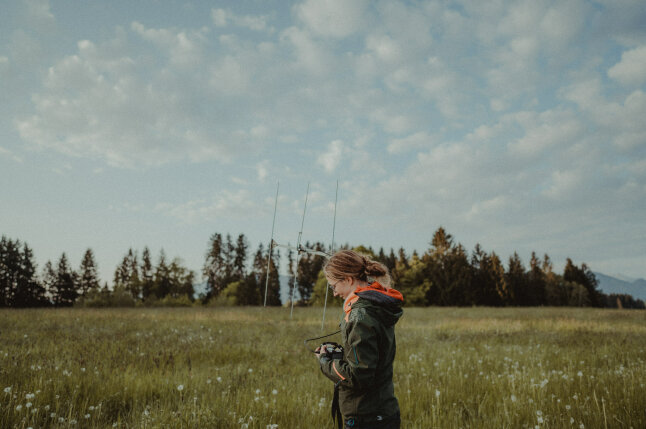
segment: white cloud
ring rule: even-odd
[[[553,146],[567,147],[577,142],[581,135],[583,128],[580,122],[572,112],[556,110],[538,113],[532,112],[522,112],[515,115],[516,119],[520,125],[524,127],[526,133],[522,137],[509,143],[509,148],[513,153],[523,157],[534,157],[541,154]]]
[[[268,172],[269,160],[264,160],[256,164],[256,170],[257,176],[259,181],[264,182],[268,175]]]
[[[334,67],[337,62],[333,55],[325,45],[313,39],[310,33],[296,27],[291,27],[282,32],[281,39],[289,42],[295,50],[296,64],[304,69],[313,76],[326,75],[335,69]]]
[[[225,190],[221,191],[217,197],[212,200],[198,199],[179,204],[171,203],[159,203],[154,207],[154,211],[174,218],[185,224],[193,224],[205,222],[215,222],[222,219],[228,219],[232,217],[240,219],[247,219],[254,216],[262,209],[258,205],[249,191],[244,190],[231,191]]]
[[[5,157],[13,160],[14,162],[21,163],[23,162],[23,159],[8,149],[4,148],[5,147],[0,146],[0,157]]]
[[[184,31],[180,31],[168,29],[161,29],[147,28],[142,24],[136,21],[131,24],[132,30],[144,39],[153,43],[159,47],[163,54],[169,55],[171,63],[184,66],[198,66],[204,56],[201,45],[204,45],[205,37],[203,31],[195,31],[188,33]]]
[[[51,11],[49,0],[24,0],[24,2],[27,6],[30,17],[34,20],[42,25],[44,23],[49,23],[55,21],[54,16]]]
[[[421,131],[400,139],[393,139],[387,147],[388,152],[396,154],[418,149],[424,149],[433,144],[437,139],[425,132]]]
[[[226,94],[244,94],[248,89],[250,77],[247,71],[241,63],[235,58],[231,56],[227,56],[220,60],[212,67],[209,85],[217,91]]]
[[[238,15],[228,9],[215,8],[211,10],[211,17],[213,22],[216,27],[226,27],[229,23],[255,31],[266,31],[273,32],[273,27],[268,25],[269,18],[266,16],[242,15]]]
[[[148,31],[135,23],[134,31],[166,48],[169,55],[169,62],[160,68],[143,61],[135,60],[124,34],[99,46],[89,41],[79,41],[77,54],[65,57],[50,68],[43,83],[43,90],[32,97],[36,114],[15,120],[21,136],[24,140],[40,146],[53,148],[69,155],[105,158],[109,164],[118,166],[159,165],[173,160],[185,158],[196,160],[215,158],[226,160],[234,153],[248,147],[233,138],[225,138],[226,132],[213,131],[211,124],[196,107],[207,101],[201,82],[188,79],[175,67],[178,61],[185,65],[174,53],[186,41],[178,31],[173,35],[170,30]]]
[[[318,156],[317,160],[317,164],[321,165],[326,172],[330,173],[334,172],[337,168],[343,157],[345,150],[343,141],[339,140],[333,140],[330,144],[327,150]]]
[[[295,7],[297,15],[310,31],[318,35],[326,37],[339,38],[347,37],[362,29],[365,18],[368,2],[364,0],[344,1],[346,0],[306,0],[305,2]]]
[[[626,51],[622,53],[621,61],[608,70],[608,76],[624,85],[636,86],[644,84],[646,81],[646,45]]]

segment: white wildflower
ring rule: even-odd
[[[578,377],[582,377],[583,375],[582,371],[578,371],[577,375]]]
[[[9,394],[11,393],[12,388],[10,385],[9,387],[5,387],[4,389],[4,393]]]
[[[177,390],[181,392],[182,390],[183,392],[184,386],[180,384],[180,385],[177,386]]]
[[[565,406],[566,410],[568,410],[568,412],[571,408],[571,407],[569,404]]]
[[[29,400],[33,399],[36,396],[32,393],[29,393],[25,395],[26,399]]]
[[[256,389],[255,394],[256,392],[256,396],[257,395],[261,393],[261,390],[260,389]]]
[[[582,422],[579,426],[580,429],[584,429],[585,427],[583,423]]]
[[[271,393],[274,395],[277,395],[278,394],[278,390],[277,389],[273,389]]]
[[[211,379],[207,379],[206,383],[209,384],[211,384]]]
[[[575,420],[574,419],[573,417],[570,417],[570,424],[573,424]]]
[[[31,408],[32,404],[31,402],[27,402],[25,405],[26,408]]]
[[[15,407],[16,411],[21,411],[22,409],[22,405],[18,404],[20,405],[18,405]]]
[[[575,394],[575,396],[574,394],[572,398],[575,400],[579,399],[578,398],[578,395]]]
[[[512,402],[516,402],[517,399],[515,395],[512,394],[511,396],[511,400]]]
[[[56,413],[53,412],[50,414],[50,418],[55,418],[56,417]]]
[[[84,417],[86,419],[88,419],[92,416],[89,414],[85,414]]]
[[[537,421],[540,425],[541,424],[543,423],[543,418],[539,416],[538,418],[537,416]]]
[[[441,393],[439,390],[436,390],[435,393],[436,398],[439,398]]]
[[[540,416],[538,417],[542,416],[542,411],[538,410],[536,412],[537,416]]]
[[[251,369],[250,367],[248,370],[249,373],[252,373],[253,371],[252,367]]]
[[[276,429],[278,428],[278,424],[270,424],[266,426],[266,429]]]
[[[222,381],[222,379],[219,375],[216,379],[217,381],[221,383]]]

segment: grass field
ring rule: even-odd
[[[0,310],[0,428],[55,427],[103,428],[207,427],[224,428],[332,428],[329,411],[333,385],[319,371],[314,356],[303,347],[303,338],[321,335],[321,308],[295,308],[292,321],[286,308],[187,308],[179,309],[106,309]],[[590,309],[407,308],[397,328],[398,349],[395,364],[395,389],[400,402],[403,428],[646,428],[646,312]],[[335,331],[341,309],[328,309],[325,332]]]

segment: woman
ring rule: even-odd
[[[390,279],[387,268],[382,264],[351,250],[343,250],[334,254],[323,268],[327,280],[335,295],[345,298],[341,323],[342,346],[344,350],[342,359],[334,359],[319,348],[317,354],[322,372],[334,382],[340,408],[347,429],[370,428],[391,429],[400,427],[400,416],[398,402],[394,394],[393,378],[393,363],[396,348],[394,326],[402,314],[403,295],[390,287]]]

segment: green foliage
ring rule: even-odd
[[[238,298],[239,290],[241,282],[237,281],[231,283],[225,287],[219,295],[210,301],[210,306],[234,306],[238,305]]]
[[[318,277],[313,289],[312,295],[308,303],[309,305],[318,306],[324,306],[326,299],[326,293],[327,295],[327,307],[339,307],[343,305],[343,299],[340,297],[334,297],[332,290],[328,287],[328,283],[322,270],[319,273]]]

